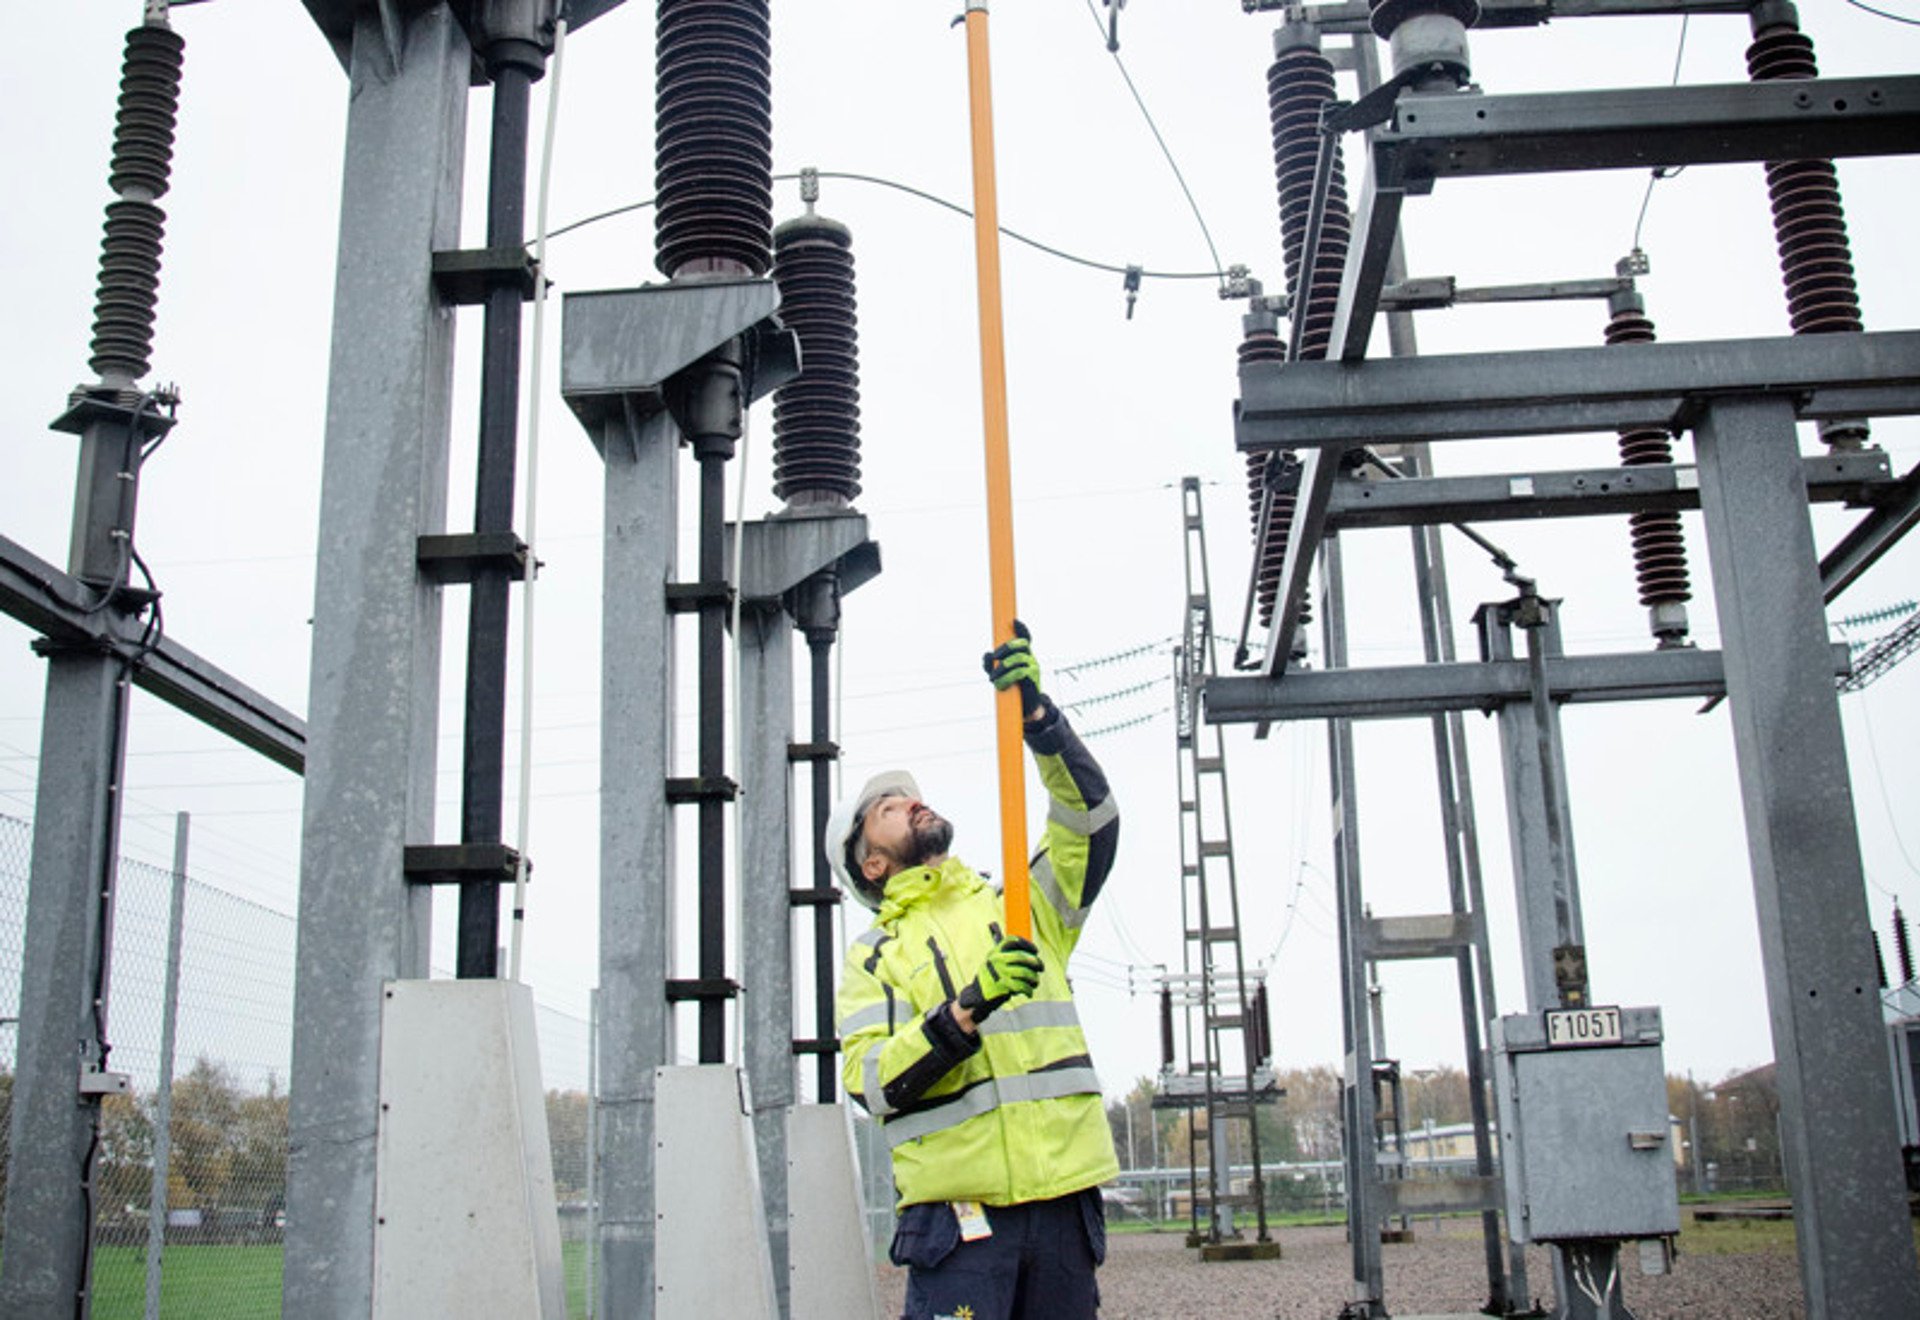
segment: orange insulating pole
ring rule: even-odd
[[[1016,611],[1007,389],[1004,347],[986,0],[967,0],[965,14],[971,111],[974,206],[985,444],[992,634],[996,647],[1012,639]],[[1010,688],[996,696],[996,732],[1006,927],[1010,936],[1031,937],[1031,916],[1028,884],[1022,715],[1018,689]]]

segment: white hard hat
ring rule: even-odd
[[[869,882],[849,865],[849,850],[861,827],[866,812],[876,802],[885,797],[898,796],[919,799],[921,795],[917,783],[908,772],[895,770],[871,776],[857,793],[844,798],[836,805],[828,819],[823,836],[823,850],[835,879],[869,909],[878,910],[883,891]]]

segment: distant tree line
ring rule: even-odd
[[[1696,1159],[1700,1191],[1778,1191],[1783,1187],[1775,1068],[1771,1065],[1735,1073],[1707,1086],[1671,1073],[1667,1078],[1668,1111],[1681,1124],[1681,1191],[1693,1191]],[[1285,1069],[1275,1076],[1285,1096],[1259,1109],[1258,1128],[1261,1162],[1269,1164],[1340,1160],[1342,1153],[1341,1074],[1332,1066]],[[1187,1109],[1153,1110],[1154,1079],[1142,1076],[1124,1099],[1108,1103],[1109,1121],[1122,1169],[1186,1166],[1198,1138],[1197,1164],[1206,1165],[1204,1113]],[[1402,1128],[1413,1137],[1430,1121],[1437,1128],[1472,1122],[1471,1091],[1466,1073],[1456,1066],[1408,1069],[1402,1076]],[[1244,1122],[1235,1120],[1228,1128],[1229,1155],[1234,1164],[1251,1163]],[[1388,1129],[1391,1105],[1382,1089],[1383,1134]]]

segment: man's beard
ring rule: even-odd
[[[944,856],[950,847],[953,835],[953,828],[951,823],[930,809],[925,809],[923,816],[917,814],[910,828],[909,837],[901,851],[901,863],[907,867],[921,866],[937,857]]]

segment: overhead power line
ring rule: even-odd
[[[1139,278],[1163,280],[1223,280],[1227,275],[1226,270],[1184,271],[1145,269],[1133,265],[1105,262],[1079,255],[1023,234],[1003,225],[998,230],[1005,237],[1048,255],[1091,269],[1128,276],[1137,271]],[[883,177],[854,172],[818,170],[810,172],[814,177],[863,183],[904,193],[970,219],[974,213],[968,207],[914,186]],[[550,230],[548,241],[594,224],[655,206],[658,198],[647,198],[590,215]],[[803,177],[798,171],[771,176],[775,182],[792,182]]]
[[[1172,172],[1201,232],[1216,271],[1220,271],[1221,261],[1205,219],[1177,161],[1120,56],[1116,29],[1102,21],[1091,0],[1086,0],[1087,10],[1118,71]],[[1224,297],[1225,277],[1222,273],[1221,280]]]
[[[1851,6],[1877,17],[1890,21],[1911,26],[1920,26],[1920,18],[1911,17],[1879,9],[1860,0],[1845,0]]]

